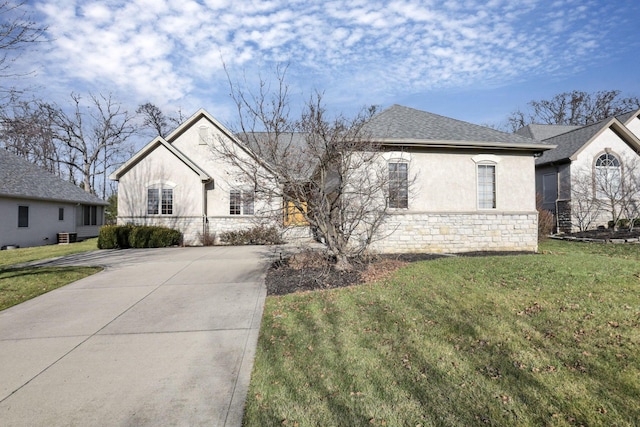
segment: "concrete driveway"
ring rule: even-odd
[[[111,251],[101,251],[66,257],[56,261],[56,265],[101,265],[107,267],[102,272],[0,312],[0,422],[3,426],[178,425],[236,426],[240,424],[251,372],[266,291],[264,277],[271,251],[264,247],[201,247]]]

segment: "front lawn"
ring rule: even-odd
[[[13,265],[88,251],[96,250],[97,239],[91,239],[83,242],[66,245],[51,245],[11,250],[0,251],[0,311],[52,290],[88,276],[102,270],[98,267],[25,267],[17,268]]]
[[[549,241],[541,246],[541,255],[447,258],[410,264],[383,281],[334,290],[310,292],[267,298],[244,420],[246,426],[336,426],[375,425],[399,426],[462,425],[526,426],[549,425],[635,425],[640,418],[640,249],[637,245],[600,245]]]

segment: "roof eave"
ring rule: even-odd
[[[100,199],[93,201],[74,199],[55,198],[45,197],[32,196],[28,195],[14,194],[0,193],[0,197],[4,198],[17,199],[32,200],[52,202],[63,203],[77,204],[92,205],[96,205],[107,206],[110,204],[105,201]]]
[[[497,142],[475,141],[434,140],[410,139],[392,139],[385,139],[377,140],[377,142],[384,146],[402,146],[413,147],[436,148],[470,148],[481,149],[481,148],[502,150],[515,151],[537,152],[544,151],[556,148],[556,145],[545,144],[541,143],[509,143]]]

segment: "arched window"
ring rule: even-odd
[[[619,159],[614,155],[610,153],[604,153],[597,158],[595,164],[595,174],[594,181],[596,194],[596,198],[601,199],[607,199],[618,198],[621,190],[621,165]]]

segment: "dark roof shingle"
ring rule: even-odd
[[[374,139],[408,139],[430,141],[471,141],[512,144],[529,144],[540,142],[530,138],[511,133],[503,132],[486,127],[439,115],[398,105],[393,105],[372,118],[366,128]]]
[[[0,196],[20,198],[100,205],[108,205],[104,201],[69,182],[63,180],[20,157],[9,152],[5,149],[0,148]]]

